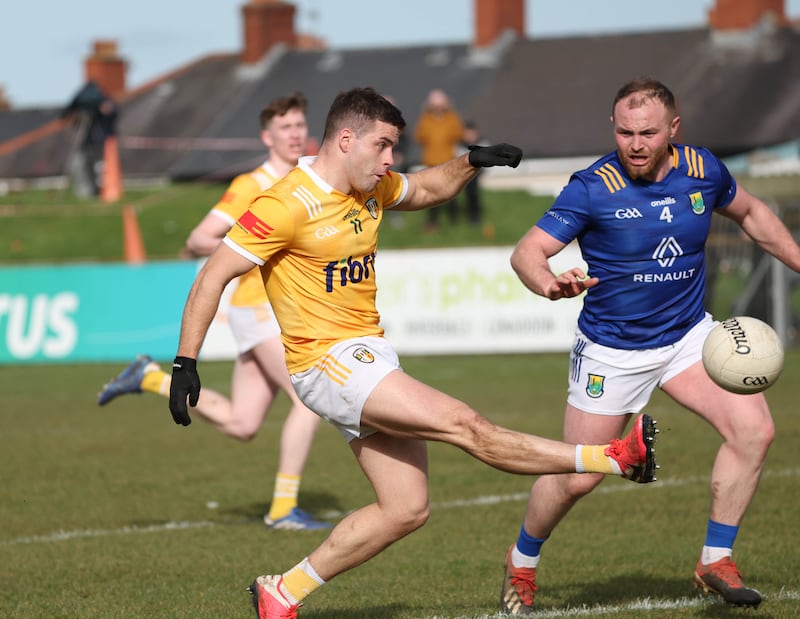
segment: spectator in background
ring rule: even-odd
[[[479,189],[479,180],[482,175],[482,170],[468,182],[463,191],[465,202],[467,217],[470,224],[476,226],[480,225],[483,219],[482,206]],[[489,145],[481,137],[478,127],[476,122],[469,120],[464,123],[464,128],[462,140],[462,152],[465,152],[473,146],[484,146]]]
[[[291,384],[285,362],[279,327],[264,289],[260,270],[255,268],[240,277],[230,301],[229,320],[239,353],[234,364],[230,399],[215,391],[205,388],[195,411],[222,432],[240,440],[251,440],[258,431],[277,393],[283,389],[291,400],[292,406],[282,428],[278,468],[274,484],[273,497],[268,513],[264,517],[265,524],[271,529],[327,529],[331,524],[317,520],[297,506],[302,472],[320,421],[319,417],[301,403]],[[209,255],[214,251],[235,221],[246,212],[252,200],[287,174],[307,149],[308,128],[306,118],[307,101],[301,93],[274,99],[260,112],[261,139],[269,150],[269,158],[256,169],[236,177],[218,202],[192,231],[187,239],[185,256],[195,258]],[[130,364],[123,372],[104,387],[97,402],[103,406],[120,395],[145,391],[168,397],[171,379],[149,356],[143,355]]]
[[[462,141],[464,132],[461,117],[455,109],[446,93],[438,88],[430,91],[424,103],[422,112],[417,122],[414,133],[414,139],[419,144],[421,151],[421,162],[424,167],[431,167],[441,164],[454,158]],[[440,210],[445,209],[452,224],[458,218],[458,206],[456,200],[451,200],[437,208],[428,210],[427,230],[432,231],[438,230],[438,214]]]
[[[76,131],[75,142],[68,162],[70,179],[76,196],[86,198],[97,196],[100,191],[98,166],[103,160],[106,136],[115,135],[118,110],[116,103],[93,81],[88,81],[76,94],[70,102],[61,112],[61,117],[72,119]]]

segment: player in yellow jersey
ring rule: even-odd
[[[195,410],[203,418],[228,436],[247,441],[256,435],[275,396],[281,390],[285,391],[293,403],[282,429],[278,468],[270,510],[263,518],[268,527],[278,529],[317,529],[330,527],[329,523],[317,520],[298,506],[298,493],[302,472],[321,418],[305,407],[295,393],[286,368],[279,327],[267,298],[259,270],[254,268],[241,276],[231,297],[228,318],[238,350],[232,376],[231,399],[213,390],[204,390]],[[308,132],[306,117],[307,101],[301,93],[272,100],[260,113],[261,139],[269,150],[268,160],[254,170],[235,177],[220,200],[191,232],[186,242],[186,254],[190,257],[208,256],[213,251],[234,223],[247,209],[252,199],[286,175],[296,164],[306,147]],[[105,386],[98,399],[101,406],[122,394],[146,391],[165,396],[169,395],[170,377],[148,356],[140,356],[117,377]]]
[[[257,614],[261,618],[295,617],[303,599],[331,578],[361,564],[424,524],[428,517],[427,444],[429,440],[449,443],[497,469],[520,474],[600,472],[645,482],[654,480],[654,422],[646,415],[638,416],[630,434],[607,445],[571,445],[501,428],[463,403],[403,373],[396,354],[383,335],[375,305],[378,231],[385,209],[418,210],[448,201],[483,167],[502,165],[517,167],[523,153],[509,144],[478,147],[446,163],[407,175],[390,172],[393,147],[406,124],[399,110],[372,88],[358,88],[338,94],[329,110],[318,157],[300,159],[298,167],[253,202],[199,272],[184,309],[179,348],[174,363],[169,407],[175,422],[186,426],[191,422],[186,404],[194,405],[202,394],[195,361],[225,286],[233,278],[259,265],[281,332],[293,385],[305,404],[340,430],[374,489],[377,501],[347,515],[315,550],[282,575],[257,577],[250,588]]]

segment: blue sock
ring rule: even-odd
[[[732,549],[735,540],[739,530],[738,526],[722,524],[709,519],[707,526],[707,530],[705,542],[705,546],[711,547],[715,547]]]
[[[523,525],[521,528],[519,536],[516,545],[518,550],[523,554],[527,556],[534,557],[538,556],[542,545],[545,541],[545,539],[541,539],[530,536],[525,530]]]

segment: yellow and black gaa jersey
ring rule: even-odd
[[[259,265],[266,284],[266,291],[280,325],[290,374],[311,368],[333,343],[352,337],[383,334],[376,305],[376,256],[378,229],[384,210],[400,203],[407,190],[406,176],[389,172],[369,194],[342,194],[331,187],[309,167],[314,158],[305,158],[282,180],[253,200],[250,207],[230,230],[224,242],[236,251]]]

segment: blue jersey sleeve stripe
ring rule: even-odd
[[[694,171],[691,154],[692,154],[691,148],[685,145],[684,150],[684,157],[686,161],[688,169],[687,176],[695,176]]]
[[[611,184],[610,180],[602,169],[598,169],[593,172],[597,175],[602,179],[610,193],[614,193],[616,190]]]
[[[703,157],[693,148],[685,145],[684,150],[684,156],[685,156],[688,168],[688,175],[694,177],[703,179],[705,177]]]
[[[606,167],[616,180],[620,188],[625,188],[626,184],[624,180],[618,170],[609,162]]]
[[[602,178],[609,192],[613,194],[626,186],[626,184],[624,180],[617,170],[609,163],[607,163],[593,172]]]

